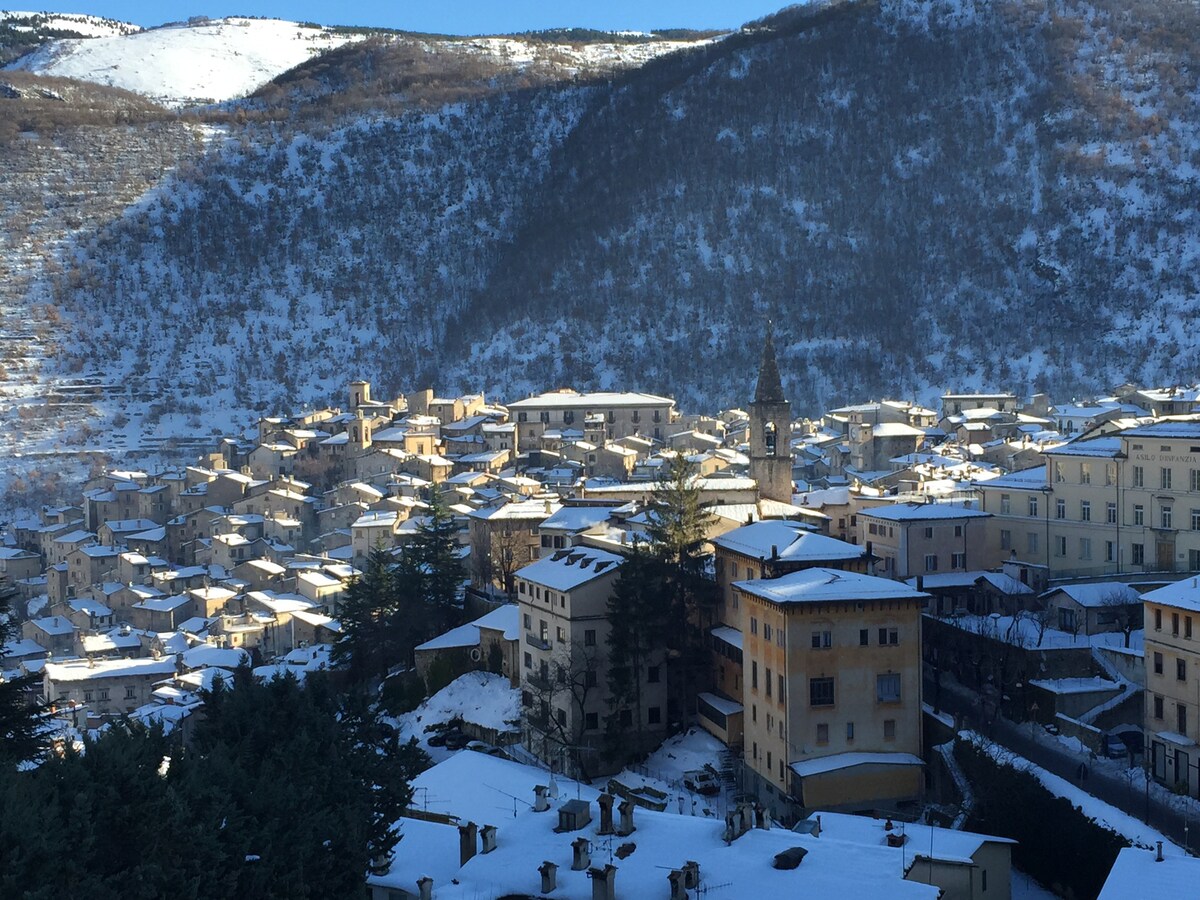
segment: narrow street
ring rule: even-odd
[[[1048,771],[1080,787],[1092,795],[1161,831],[1181,846],[1193,853],[1191,833],[1200,823],[1191,821],[1185,813],[1164,803],[1147,792],[1144,785],[1110,773],[1087,760],[1088,776],[1081,785],[1079,778],[1079,767],[1082,757],[1064,746],[1059,749],[1036,740],[1031,729],[1041,725],[1017,724],[998,716],[991,724],[985,721],[978,696],[968,689],[944,678],[940,695],[940,710],[956,716],[963,726],[984,735]],[[927,678],[924,685],[925,702],[932,704],[934,689],[933,682]]]

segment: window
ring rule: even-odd
[[[1160,488],[1164,490],[1168,490],[1172,488],[1172,469],[1169,467],[1162,467],[1160,470]]]
[[[532,658],[531,653],[525,651],[524,656],[524,665],[526,669],[532,668]]]
[[[661,724],[661,708],[657,706],[653,706],[648,709],[648,724],[652,725]]]
[[[860,646],[867,646],[869,643],[869,629],[860,629],[859,638]]]
[[[110,699],[109,688],[98,689],[98,701],[107,701]]]
[[[94,695],[92,690],[86,690],[84,693],[84,702],[89,703],[93,702]]]
[[[1200,531],[1200,509],[1190,509],[1190,516],[1191,530],[1196,531]]]
[[[585,646],[596,646],[596,631],[593,629],[586,629],[584,635],[584,640]]]
[[[1114,502],[1108,502],[1106,505],[1106,523],[1112,525],[1117,524],[1117,504]]]
[[[772,752],[768,750],[766,754],[766,766],[768,770],[772,767]]]
[[[1037,517],[1039,514],[1039,505],[1037,497],[1032,496],[1028,498],[1028,515],[1031,517]]]
[[[1002,529],[1000,531],[1000,541],[1001,549],[1008,550],[1012,548],[1012,534],[1010,530]]]
[[[1105,541],[1105,562],[1116,562],[1116,546],[1114,541]]]
[[[767,698],[771,698],[773,690],[773,679],[772,672],[770,667],[766,667],[765,672],[765,690]]]
[[[1190,469],[1190,492],[1200,493],[1200,469]]]
[[[1172,508],[1169,506],[1162,506],[1160,509],[1160,524],[1162,529],[1171,529],[1173,526],[1172,522],[1173,518],[1172,513]]]
[[[966,569],[966,552],[958,552],[952,554],[952,560],[951,565],[952,569]]]
[[[598,686],[598,673],[593,669],[587,669],[584,674],[584,684],[586,688],[592,688]]]
[[[557,642],[561,644],[565,643],[566,637],[566,633],[564,627],[558,626],[556,629],[556,634]]]
[[[560,727],[561,726],[565,726],[567,718],[566,710],[560,708],[556,710],[556,719]]]
[[[816,742],[819,744],[827,744],[829,740],[829,731],[828,724],[824,723],[818,723],[816,727]]]
[[[1091,464],[1087,462],[1080,462],[1080,484],[1091,484]]]
[[[854,722],[847,722],[846,727],[846,740],[851,743],[854,739]]]
[[[1176,711],[1177,720],[1176,727],[1177,733],[1181,735],[1186,735],[1187,731],[1187,709],[1185,704],[1176,704]]]
[[[924,527],[924,537],[927,539],[933,539],[933,533],[934,529],[931,527]]]
[[[781,626],[775,629],[775,639],[776,645],[782,648],[786,646],[786,631]]]
[[[883,722],[884,740],[895,740],[896,725],[896,721],[893,719],[888,719]]]
[[[1107,463],[1105,470],[1105,482],[1106,486],[1112,486],[1116,484],[1116,480],[1117,472],[1116,465],[1112,463]]]
[[[647,683],[660,683],[661,677],[660,666],[651,666],[647,668]]]
[[[751,672],[752,677],[751,684],[752,690],[758,690],[758,666],[757,661],[752,661]]]
[[[757,618],[752,616],[750,619],[751,627],[751,635],[758,635],[758,622]]]
[[[533,703],[533,698],[531,692],[527,691],[521,691],[521,698],[522,706],[526,708],[532,707]]]
[[[1003,515],[1011,515],[1011,498],[1009,494],[1001,494],[1000,501],[1000,513]]]
[[[1079,538],[1079,558],[1082,560],[1090,560],[1092,557],[1091,538]]]
[[[927,572],[932,572],[937,571],[938,565],[938,559],[936,554],[927,554],[925,557],[925,568]]]
[[[1154,652],[1153,657],[1153,669],[1154,673],[1159,675],[1163,674],[1164,666],[1163,654],[1160,652]]]
[[[1189,557],[1189,571],[1195,571],[1200,570],[1200,550],[1193,549],[1189,549],[1188,553]]]
[[[898,645],[898,629],[894,627],[882,627],[878,629],[878,639],[880,646],[884,646],[889,645],[893,646]]]
[[[1139,504],[1134,506],[1134,526],[1144,526],[1144,506]]]
[[[810,705],[814,707],[834,706],[834,679],[830,677],[809,678],[810,698]]]
[[[1066,503],[1065,499],[1059,498],[1056,501],[1056,519],[1066,519]]]
[[[1027,552],[1030,554],[1037,554],[1039,551],[1039,535],[1035,532],[1031,532],[1027,534]]]
[[[1067,556],[1067,540],[1066,536],[1055,536],[1055,543],[1056,545],[1055,550],[1056,556],[1063,557]]]
[[[593,731],[598,729],[598,714],[594,712],[585,713],[585,730]]]
[[[963,525],[955,525],[954,528],[954,537],[963,537]]]
[[[1162,631],[1162,609],[1154,609],[1155,631]]]
[[[1154,718],[1159,720],[1163,719],[1164,713],[1164,698],[1160,695],[1155,695],[1153,699],[1153,712]]]
[[[901,679],[899,673],[889,673],[877,676],[877,701],[882,702],[899,702],[901,695]]]
[[[832,632],[828,630],[822,631],[813,631],[811,635],[811,645],[812,649],[827,649],[832,647]]]
[[[523,618],[525,630],[532,630],[532,620],[530,614],[524,614]],[[524,584],[522,583],[521,587],[524,588]]]
[[[778,682],[777,697],[781,704],[785,699],[785,680],[784,675],[781,673],[777,675]]]
[[[1054,482],[1065,482],[1063,463],[1055,461],[1053,466],[1054,470]]]
[[[1135,543],[1131,545],[1131,561],[1133,565],[1144,565],[1144,545],[1140,543]]]
[[[1091,521],[1091,505],[1089,501],[1081,501],[1080,508],[1080,515],[1081,521],[1087,522]]]
[[[772,637],[772,626],[769,624],[764,622],[763,627],[763,637],[765,641],[771,641]]]
[[[1186,660],[1182,658],[1177,658],[1176,663],[1176,679],[1179,681],[1187,681],[1187,667]]]
[[[1133,466],[1133,486],[1136,488],[1144,488],[1144,468],[1141,466]]]
[[[1179,613],[1172,613],[1172,634],[1177,637],[1179,633]]]
[[[1192,616],[1186,616],[1184,623],[1184,635],[1185,639],[1192,639]]]

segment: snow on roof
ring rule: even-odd
[[[474,511],[470,514],[472,518],[489,521],[518,520],[543,520],[561,509],[561,504],[556,500],[548,500],[533,499],[521,501],[510,502],[498,507],[491,507]]]
[[[0,645],[0,659],[18,659],[24,657],[40,656],[44,657],[48,655],[48,650],[32,639],[19,639]]]
[[[451,629],[415,647],[415,651],[427,651],[473,647],[478,647],[480,638],[478,626],[474,623],[468,623]]]
[[[1176,582],[1143,594],[1141,598],[1144,602],[1155,603],[1179,608],[1191,611],[1200,611],[1200,579],[1193,577]]]
[[[743,634],[739,629],[728,626],[717,626],[711,629],[711,634],[715,637],[739,649],[743,649]]]
[[[1092,608],[1115,604],[1140,604],[1143,596],[1128,584],[1117,582],[1096,582],[1094,583],[1065,585],[1057,586],[1045,592],[1042,596],[1046,598],[1062,592],[1081,606]]]
[[[553,531],[578,532],[607,521],[614,508],[607,506],[563,506],[538,526],[541,531]]]
[[[671,398],[636,392],[590,392],[582,393],[571,390],[560,390],[547,392],[508,404],[509,409],[577,408],[612,407],[631,406],[638,407],[650,405],[674,405]]]
[[[1040,465],[1002,475],[986,482],[988,489],[1007,488],[1030,490],[1038,490],[1048,487],[1045,465]]]
[[[921,521],[937,519],[951,519],[977,517],[989,517],[990,513],[958,503],[932,502],[934,503],[901,503],[888,506],[881,506],[862,510],[859,514],[865,516],[896,522],[907,521]]]
[[[1122,689],[1121,683],[1108,680],[1098,677],[1074,677],[1054,679],[1030,679],[1029,684],[1056,694],[1069,694],[1088,693],[1107,690],[1118,691]]]
[[[862,765],[890,765],[923,766],[921,758],[910,753],[892,752],[847,752],[790,763],[790,767],[794,773],[802,777],[822,774]]]
[[[734,529],[714,539],[713,543],[722,548],[758,559],[768,559],[776,552],[778,560],[788,562],[807,562],[861,559],[865,553],[864,548],[830,537],[814,533],[796,522],[777,520],[763,520]]]
[[[1073,440],[1045,451],[1048,456],[1096,457],[1113,458],[1122,452],[1122,439],[1118,436],[1107,436],[1083,440]]]
[[[1184,421],[1172,420],[1137,427],[1124,432],[1123,437],[1169,438],[1200,439],[1200,420]]]
[[[186,668],[191,669],[213,667],[225,669],[231,671],[236,670],[240,665],[249,663],[250,655],[246,650],[239,648],[223,648],[207,644],[200,644],[183,652],[183,663]]]
[[[480,628],[502,631],[505,640],[515,640],[519,639],[520,623],[520,609],[518,604],[510,603],[500,606],[476,620],[473,624]]]
[[[516,573],[517,577],[557,591],[570,591],[602,575],[610,574],[626,560],[623,556],[602,550],[581,547],[568,550],[562,550],[522,568]]]
[[[793,499],[797,505],[806,508],[820,508],[826,505],[847,505],[850,501],[850,487],[837,487],[810,491],[795,495]]]
[[[183,595],[150,598],[133,605],[133,608],[151,611],[166,612],[172,611],[192,602],[191,598]]]
[[[734,586],[740,590],[777,603],[828,602],[846,600],[926,599],[930,595],[914,590],[904,583],[869,575],[820,567],[815,567],[791,573],[775,579],[744,581],[736,582]]]
[[[981,571],[967,571],[921,575],[923,590],[957,587],[966,587],[977,584],[981,580],[986,581],[1002,593],[1016,595],[1034,593],[1029,586],[1004,573]],[[906,584],[915,587],[917,583],[917,578],[908,578]]]
[[[91,616],[98,616],[100,617],[112,615],[112,609],[102,602],[91,598],[81,598],[71,600],[67,603],[73,611],[79,612],[83,612]],[[121,588],[121,585],[116,585],[117,590]]]
[[[1164,850],[1164,859],[1157,862],[1155,851],[1134,847],[1121,848],[1097,900],[1127,900],[1134,897],[1184,897],[1193,895],[1200,880],[1200,860],[1177,850]]]
[[[46,663],[45,672],[48,679],[55,682],[71,682],[107,678],[150,676],[173,674],[175,670],[175,663],[173,659],[138,658],[134,659],[100,660],[82,660],[59,663]]]
[[[72,622],[64,617],[55,615],[47,617],[31,620],[31,624],[47,634],[52,635],[65,635],[73,632],[77,629]]]
[[[705,692],[701,692],[696,696],[724,715],[733,715],[744,711],[743,705],[737,702],[713,693]]]

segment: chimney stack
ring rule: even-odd
[[[548,787],[541,785],[534,786],[535,800],[533,807],[533,811],[538,812],[546,811],[549,809],[548,794]]]
[[[1156,862],[1164,861],[1163,850],[1163,842],[1158,840],[1157,845]]]
[[[700,879],[698,862],[689,860],[685,864],[683,871],[685,876],[684,883],[685,889],[696,889],[699,885]]]
[[[460,838],[460,866],[464,865],[476,854],[477,848],[477,825],[471,821],[466,824],[458,826]]]
[[[419,900],[432,900],[432,893],[433,879],[427,875],[417,880],[419,895]]]
[[[600,795],[598,799],[598,803],[600,810],[600,823],[598,834],[603,835],[609,835],[614,834],[612,809],[614,802],[614,798],[612,794],[606,792]]]
[[[685,885],[685,873],[680,869],[672,870],[668,875],[670,889],[670,900],[688,900],[687,889]]]
[[[488,854],[496,849],[496,838],[497,830],[496,826],[490,825],[484,825],[480,832],[482,843],[482,848],[481,853]]]
[[[588,868],[590,864],[590,849],[589,842],[586,838],[580,837],[571,843],[573,853],[572,870],[577,871],[581,871]]]
[[[550,861],[544,861],[542,865],[538,867],[538,871],[541,877],[541,892],[545,894],[554,891],[556,887],[556,879],[557,865]]]
[[[588,877],[592,879],[592,900],[615,900],[615,874],[617,870],[615,866],[608,864],[603,869],[597,868],[588,869]]]
[[[618,807],[618,811],[620,815],[620,823],[616,833],[620,836],[627,836],[636,830],[633,819],[635,804],[629,800],[623,800]]]

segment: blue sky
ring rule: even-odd
[[[731,28],[773,12],[787,4],[788,0],[592,0],[419,0],[412,2],[368,0],[346,4],[321,0],[246,0],[230,5],[174,0],[164,3],[151,0],[77,0],[73,3],[47,4],[47,8],[105,16],[148,26],[198,15],[253,15],[332,24],[374,25],[418,31],[467,34],[522,31],[564,26],[576,26],[612,30],[650,30],[669,27]]]

